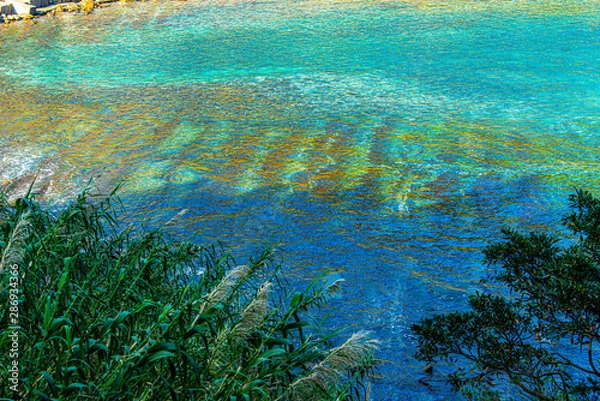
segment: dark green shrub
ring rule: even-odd
[[[272,251],[266,251],[245,265],[236,265],[228,253],[183,242],[172,242],[160,231],[140,232],[131,227],[120,228],[117,211],[120,204],[114,195],[104,198],[85,193],[59,213],[51,213],[28,195],[10,207],[3,194],[0,200],[0,351],[0,377],[10,378],[13,361],[19,361],[19,383],[0,386],[0,399],[91,400],[309,400],[359,399],[361,385],[375,366],[374,351],[378,345],[364,333],[357,333],[340,346],[331,348],[330,339],[311,318],[311,310],[325,302],[338,284],[322,285],[318,279],[305,291],[286,295],[277,267],[272,267]],[[14,338],[14,315],[10,316],[9,304],[18,295],[18,356],[10,352]],[[20,277],[18,282],[11,278],[15,265]]]
[[[600,339],[600,201],[587,192],[579,190],[571,199],[572,212],[562,219],[563,224],[576,236],[562,239],[546,233],[532,233],[524,235],[511,230],[504,230],[505,241],[487,247],[485,252],[487,263],[498,268],[494,278],[511,292],[505,295],[477,293],[469,298],[470,311],[441,314],[422,320],[412,327],[419,340],[418,358],[429,361],[444,359],[457,368],[449,377],[455,389],[461,389],[473,399],[498,399],[503,391],[495,391],[493,384],[496,379],[512,386],[528,399],[549,400],[597,400],[600,396],[600,368],[598,358]]]

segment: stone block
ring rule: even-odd
[[[46,7],[48,4],[48,0],[29,0],[28,3],[33,6],[38,7]]]
[[[0,14],[5,14],[7,15],[12,14],[15,12],[12,4],[5,4],[0,6]]]
[[[13,3],[13,9],[16,14],[24,14],[31,15],[35,14],[36,10],[36,6],[35,6],[31,4],[26,4],[20,1],[16,1],[14,2]]]

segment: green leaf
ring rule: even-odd
[[[282,331],[287,331],[304,327],[309,326],[310,326],[310,323],[306,321],[298,321],[300,322],[295,322],[289,323],[283,326]]]
[[[271,338],[265,341],[265,346],[276,346],[280,345],[287,346],[293,345],[293,342],[287,339],[283,338]]]
[[[152,352],[154,353],[148,355],[142,359],[139,365],[141,366],[146,364],[150,364],[158,360],[171,358],[175,355],[171,352],[167,351],[162,350],[164,351],[160,351]]]
[[[273,348],[260,354],[251,365],[251,368],[255,367],[259,364],[264,362],[270,359],[275,357],[284,355],[287,353],[285,349],[279,348]]]
[[[42,376],[46,381],[50,387],[53,396],[56,396],[57,394],[56,388],[55,386],[55,382],[48,372],[44,371],[42,371],[41,374]]]
[[[59,318],[54,319],[51,323],[47,331],[48,333],[49,334],[53,332],[59,326],[64,326],[68,327],[72,325],[72,322],[67,319],[63,317],[59,317]]]
[[[73,383],[71,384],[70,384],[64,389],[63,394],[64,396],[68,396],[77,391],[87,390],[90,388],[86,385],[81,383]]]
[[[208,330],[207,326],[203,325],[204,326],[195,326],[188,330],[183,336],[184,340],[187,340],[192,337],[196,335],[204,333],[208,331]]]
[[[174,343],[170,342],[162,342],[164,343],[157,344],[149,348],[143,358],[139,361],[138,366],[141,366],[153,363],[153,362],[164,359],[172,358],[177,349],[177,347]]]
[[[290,307],[291,309],[295,309],[301,302],[303,298],[303,293],[299,292],[295,292],[290,303]]]
[[[159,322],[161,322],[173,308],[172,304],[168,304],[164,306],[162,311],[158,319]]]
[[[55,311],[56,311],[56,305],[55,303],[50,296],[47,296],[45,305],[44,310],[44,321],[43,321],[45,333],[49,331],[50,325],[53,320]]]

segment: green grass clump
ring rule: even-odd
[[[93,196],[86,190],[69,206],[55,214],[44,208],[28,194],[10,206],[4,193],[0,198],[0,382],[0,399],[89,400],[326,400],[361,399],[366,381],[376,365],[374,355],[378,343],[363,332],[356,333],[340,346],[332,347],[330,335],[325,335],[311,317],[311,310],[327,301],[339,283],[324,285],[317,279],[303,292],[290,292],[284,284],[270,250],[242,265],[237,265],[228,253],[186,242],[173,242],[160,230],[144,231],[119,224],[120,203],[113,193],[107,197]],[[18,291],[18,358],[12,353],[14,324],[10,309],[16,287]],[[11,387],[9,369],[16,359],[19,367],[18,387]],[[16,264],[20,277],[18,283],[10,278]]]

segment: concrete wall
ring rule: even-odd
[[[13,7],[14,13],[19,14],[35,14],[36,8],[35,6],[28,4],[23,3],[25,2],[19,1],[13,1],[12,5]]]

